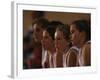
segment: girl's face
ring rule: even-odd
[[[52,44],[52,39],[49,34],[46,30],[43,31],[43,35],[42,44],[44,49],[47,50],[49,49],[51,44]]]
[[[42,37],[43,31],[43,30],[39,25],[35,24],[34,24],[33,28],[34,32],[33,36],[34,34],[34,39],[37,41],[41,42],[43,35]]]
[[[64,37],[63,32],[62,32],[59,30],[58,29],[55,33],[55,47],[57,51],[63,51],[65,49],[68,42],[66,41]]]
[[[81,36],[81,31],[80,33],[76,27],[77,26],[72,24],[70,27],[71,39],[72,44],[76,46],[80,44]]]

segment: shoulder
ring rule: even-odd
[[[78,48],[75,46],[74,46],[70,48],[68,52],[69,53],[75,53],[75,54],[79,53],[79,48]]]
[[[90,50],[91,46],[91,42],[89,41],[87,42],[86,42],[82,48],[83,52],[85,49],[85,51]]]
[[[84,65],[90,65],[91,63],[91,43],[88,43],[84,44],[84,45],[82,49],[82,56],[84,61]]]
[[[71,67],[72,66],[76,66],[77,58],[77,56],[79,52],[76,48],[70,48],[70,49],[67,54],[68,54],[67,57],[67,66]]]
[[[90,56],[91,50],[91,43],[90,42],[86,42],[82,48],[81,51],[82,49],[82,54],[85,58],[86,57]]]
[[[79,53],[79,49],[76,47],[71,47],[67,53],[66,53],[69,59],[71,59],[75,60],[75,59]]]

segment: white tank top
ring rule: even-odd
[[[42,55],[42,67],[45,68],[45,63],[47,59],[47,50],[46,52],[43,48]]]
[[[68,59],[67,59],[69,54],[69,55],[71,50],[74,50],[77,51],[75,52],[78,55],[80,49],[75,46],[72,47],[68,51],[66,56],[67,62],[65,62],[66,63],[66,65],[64,64],[64,67],[68,67],[69,63]],[[77,53],[76,52],[77,52]],[[76,65],[77,65],[77,64]]]
[[[62,57],[63,61],[62,64],[63,62],[63,67],[66,67],[66,63],[67,53],[69,49],[66,49],[63,54],[63,59]]]

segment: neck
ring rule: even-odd
[[[48,51],[49,52],[52,54],[54,54],[55,50],[55,48],[53,44],[52,44]]]
[[[85,41],[81,41],[79,45],[76,46],[79,48],[83,47],[83,46],[85,43]]]
[[[56,52],[60,54],[64,54],[68,51],[69,47],[68,45],[67,47],[66,47],[62,50],[56,50]]]

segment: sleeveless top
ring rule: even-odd
[[[56,51],[53,56],[53,58],[54,68],[58,67],[57,66],[56,63],[57,63],[56,59],[57,55]]]
[[[47,59],[47,50],[46,52],[43,48],[42,50],[42,68],[43,68],[47,67],[45,65],[45,63]]]
[[[67,48],[63,54],[63,67],[66,67],[66,60],[68,56],[67,51],[68,53],[68,49]]]
[[[56,68],[56,59],[57,53],[52,53],[54,54],[49,54],[49,67],[52,68]]]
[[[68,57],[71,53],[71,51],[74,51],[75,54],[78,55],[80,49],[75,46],[74,46],[70,48],[66,54],[66,59],[65,60],[67,61],[64,61],[64,67],[68,67],[69,65],[69,61]],[[76,60],[76,65],[77,67],[78,63]]]

